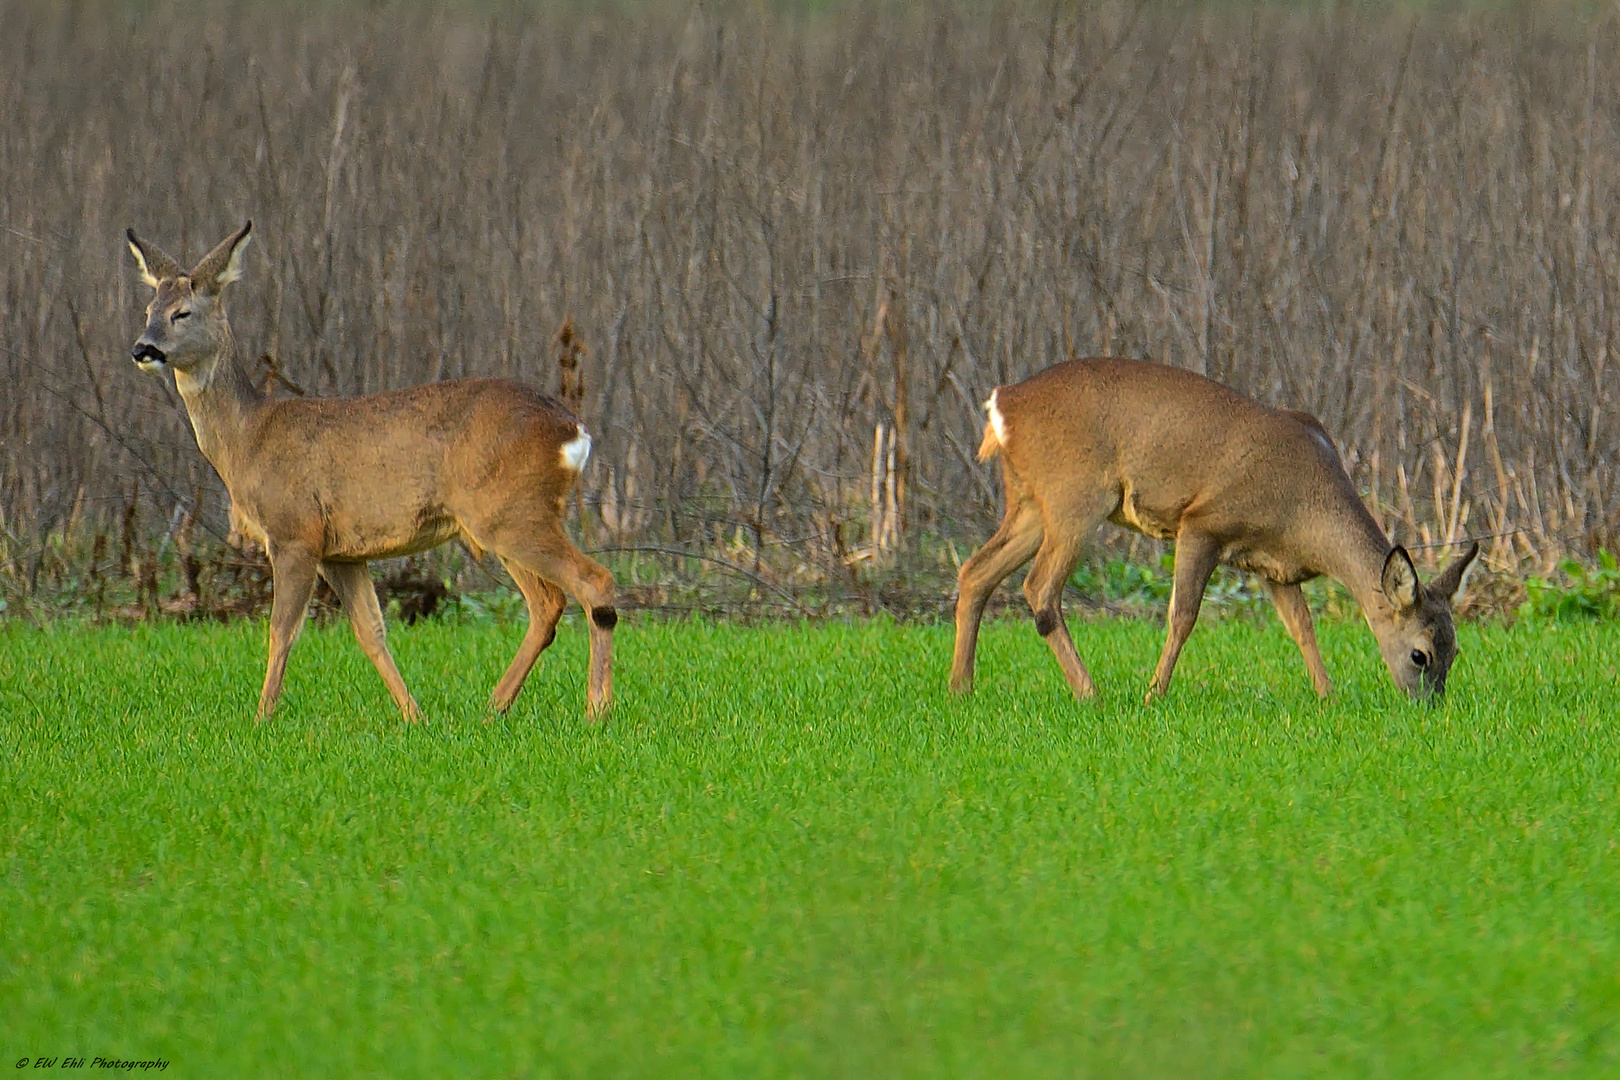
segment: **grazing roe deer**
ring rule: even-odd
[[[475,555],[495,552],[525,597],[531,620],[519,650],[493,692],[490,706],[507,711],[540,654],[552,641],[569,593],[589,612],[590,649],[587,712],[599,716],[610,703],[614,586],[610,572],[581,553],[563,532],[563,505],[588,456],[591,439],[577,419],[552,398],[516,382],[492,378],[462,379],[353,399],[269,399],[259,393],[239,365],[222,297],[223,288],[238,277],[251,221],[186,272],[177,261],[128,231],[127,238],[145,282],[155,290],[144,331],[131,349],[134,362],[145,371],[172,370],[200,448],[230,491],[232,526],[265,546],[274,572],[268,666],[257,713],[261,721],[273,711],[282,686],[287,656],[304,622],[318,573],[328,581],[348,612],[355,635],[407,720],[421,716],[386,646],[382,614],[367,562],[419,552],[460,536]]]
[[[1427,585],[1421,584],[1406,549],[1390,543],[1358,496],[1324,427],[1310,414],[1265,406],[1201,375],[1160,364],[1107,358],[1066,361],[991,394],[980,460],[1002,454],[1006,508],[999,530],[961,568],[951,689],[962,694],[972,690],[976,639],[986,598],[1007,575],[1034,557],[1023,587],[1038,627],[1078,698],[1093,696],[1095,687],[1069,636],[1060,608],[1061,592],[1090,533],[1105,520],[1155,538],[1176,541],[1167,637],[1147,699],[1166,693],[1181,648],[1194,626],[1208,579],[1218,563],[1262,576],[1283,623],[1297,643],[1319,696],[1331,692],[1300,583],[1325,573],[1346,585],[1361,607],[1395,683],[1413,699],[1441,695],[1457,651],[1450,605],[1479,549],[1477,543]]]

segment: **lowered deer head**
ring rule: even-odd
[[[1379,590],[1384,603],[1364,604],[1364,613],[1379,645],[1381,654],[1396,684],[1413,698],[1443,697],[1448,674],[1458,654],[1451,607],[1479,551],[1477,542],[1426,585],[1420,582],[1407,550],[1396,544],[1387,555],[1380,577]]]
[[[1421,583],[1406,549],[1391,545],[1360,500],[1325,429],[1307,414],[1264,406],[1200,375],[1167,366],[1116,358],[1064,362],[992,394],[980,457],[1002,456],[1006,506],[1001,528],[961,569],[951,688],[962,693],[972,689],[976,638],[985,600],[1008,574],[1034,557],[1023,587],[1037,623],[1077,698],[1096,692],[1060,614],[1060,595],[1087,538],[1105,520],[1176,544],[1167,638],[1148,697],[1165,694],[1182,646],[1193,627],[1210,574],[1221,563],[1260,574],[1321,695],[1331,690],[1300,583],[1324,573],[1344,583],[1359,602],[1395,684],[1414,699],[1440,696],[1457,652],[1451,605],[1479,548],[1474,545],[1427,586]]]

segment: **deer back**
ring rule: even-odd
[[[1028,487],[1050,514],[1068,505],[1083,514],[1103,492],[1118,493],[1111,520],[1157,538],[1171,539],[1189,518],[1207,533],[1238,543],[1265,548],[1306,542],[1310,533],[1371,523],[1324,428],[1307,414],[1266,406],[1195,373],[1163,365],[1122,359],[1091,359],[1061,363],[1017,384],[998,388],[993,398],[992,427],[1014,482]]]

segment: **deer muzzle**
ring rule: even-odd
[[[1431,706],[1437,706],[1443,704],[1445,697],[1445,680],[1435,681],[1421,679],[1408,689],[1408,697],[1415,702]]]
[[[153,344],[143,341],[137,343],[132,350],[132,358],[137,366],[146,371],[160,370],[167,362],[167,355]]]

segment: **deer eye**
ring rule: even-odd
[[[1414,650],[1410,656],[1411,661],[1417,668],[1426,668],[1430,663],[1430,656],[1426,652],[1419,650]]]
[[[171,320],[172,323],[177,323],[182,320],[188,318],[192,313],[188,310],[183,310],[172,313]]]

